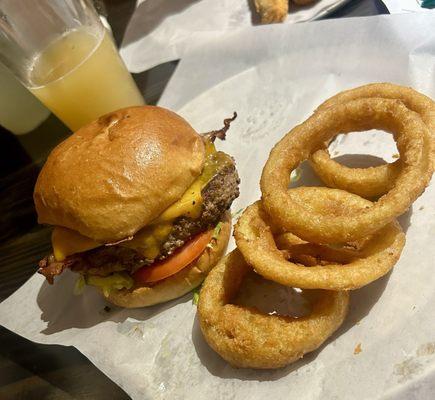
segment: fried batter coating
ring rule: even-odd
[[[254,0],[255,7],[257,12],[261,18],[261,23],[267,24],[272,23],[282,22],[286,19],[288,11],[288,0]]]

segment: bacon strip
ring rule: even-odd
[[[235,120],[237,117],[237,112],[234,111],[233,116],[230,118],[224,119],[223,124],[224,122],[224,127],[219,130],[216,130],[203,134],[204,137],[208,137],[212,143],[213,142],[214,142],[217,137],[221,140],[225,140],[226,136],[226,133],[230,127],[231,122]]]
[[[56,261],[53,254],[45,257],[38,263],[39,268],[38,269],[38,273],[44,275],[49,283],[49,284],[53,284],[55,276],[59,275],[67,268],[74,264],[76,260],[74,257],[70,257],[63,261]]]

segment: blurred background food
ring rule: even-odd
[[[293,1],[285,0],[254,0],[255,8],[261,19],[261,23],[266,23],[264,24],[283,22],[286,18],[289,11],[291,12],[295,5],[304,6],[310,5],[317,0],[291,0]]]

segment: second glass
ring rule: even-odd
[[[0,58],[17,76],[30,91],[36,96],[73,131],[104,114],[124,107],[144,104],[144,100],[119,55],[114,44],[110,33],[105,29],[91,4],[84,0],[40,0],[36,3],[32,0],[0,0]]]

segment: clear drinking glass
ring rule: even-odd
[[[42,123],[49,115],[50,111],[21,84],[9,70],[0,63],[0,125],[7,129],[15,134],[24,134],[30,132]]]
[[[92,4],[86,0],[0,0],[0,61],[6,65],[31,92],[36,96],[73,131],[104,114],[124,107],[144,104],[144,100],[119,55],[110,34],[103,26]]]

